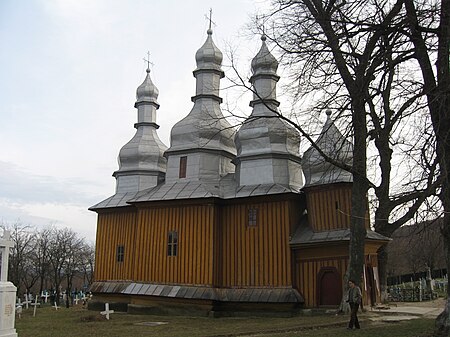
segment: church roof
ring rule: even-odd
[[[326,243],[346,241],[350,241],[350,229],[339,229],[335,230],[323,231],[314,232],[307,224],[303,223],[298,228],[294,235],[290,241],[290,245],[298,245],[313,244]],[[381,241],[389,241],[390,239],[382,235],[371,230],[367,230],[366,239]]]
[[[89,210],[93,211],[101,209],[104,209],[118,207],[131,206],[126,202],[129,200],[135,197],[138,192],[128,192],[124,193],[117,193],[98,203],[90,207]]]
[[[234,174],[229,174],[216,182],[194,181],[186,181],[161,184],[155,187],[136,193],[118,193],[93,206],[89,209],[94,211],[101,209],[130,206],[130,204],[142,202],[197,199],[212,198],[228,199],[249,197],[280,194],[293,193],[298,194],[298,191],[290,187],[277,184],[266,184],[239,186],[238,187],[234,179]]]
[[[103,293],[142,296],[154,296],[175,298],[182,299],[190,299],[209,300],[238,303],[236,302],[275,303],[295,303],[304,302],[304,299],[296,289],[288,287],[262,287],[232,288],[217,288],[208,286],[194,285],[177,285],[150,283],[145,283],[126,281],[112,281],[102,282],[96,281],[90,286],[90,291],[94,293]]]
[[[341,182],[352,182],[353,178],[351,173],[333,165],[325,160],[316,148],[310,147],[304,154],[302,160],[302,166],[305,177],[305,187],[315,185],[320,185]],[[336,161],[344,163],[348,165],[352,165],[353,159],[353,144],[346,139],[339,130],[331,118],[331,110],[327,110],[327,120],[315,144],[328,156]]]

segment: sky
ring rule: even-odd
[[[195,53],[206,40],[209,21],[205,16],[212,7],[213,35],[214,42],[224,54],[223,68],[226,74],[230,74],[228,54],[231,49],[244,72],[249,71],[251,59],[259,49],[260,43],[259,37],[251,35],[248,28],[253,15],[267,5],[263,0],[192,1],[100,0],[0,0],[0,224],[9,225],[18,222],[24,225],[69,227],[88,240],[95,241],[97,215],[88,208],[114,194],[115,180],[111,174],[118,169],[117,156],[121,147],[131,139],[135,132],[133,126],[137,118],[137,111],[134,107],[136,88],[144,81],[146,65],[143,59],[150,53],[152,80],[159,90],[157,122],[160,126],[158,133],[162,141],[169,147],[171,126],[190,112],[196,83],[192,73],[195,68]],[[225,102],[234,103],[233,91],[222,90],[221,94]],[[250,97],[241,99],[247,109]],[[222,88],[229,86],[222,80]]]

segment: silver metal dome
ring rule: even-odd
[[[207,35],[208,35],[207,39],[200,49],[196,53],[195,57],[197,65],[197,69],[211,69],[211,68],[220,70],[220,67],[222,63],[223,58],[223,54],[217,47],[214,43],[212,39],[212,30],[208,28]]]
[[[351,173],[335,166],[325,160],[319,152],[311,146],[304,154],[302,160],[302,165],[305,177],[306,186],[319,185],[343,182],[352,182],[353,178]],[[328,156],[347,165],[352,165],[353,159],[353,144],[346,139],[338,129],[331,118],[331,110],[326,110],[327,118],[320,135],[316,142],[317,146]]]
[[[168,158],[168,165],[166,181],[171,182],[181,179],[188,180],[206,180],[217,179],[226,174],[234,171],[234,166],[231,161],[237,152],[233,141],[234,129],[224,117],[220,108],[222,99],[219,95],[220,91],[220,79],[225,76],[221,68],[222,54],[212,41],[212,30],[209,29],[206,41],[196,54],[197,67],[193,73],[196,80],[196,94],[192,98],[194,105],[188,115],[174,125],[171,131],[171,145],[164,155]],[[186,177],[179,178],[180,157],[187,157],[187,172]]]
[[[276,74],[277,69],[279,64],[277,60],[270,52],[265,42],[267,38],[263,35],[261,38],[262,44],[260,49],[256,56],[252,59],[251,66],[253,74],[256,75],[260,73],[265,72],[265,73],[270,72]]]
[[[113,175],[116,179],[116,193],[122,193],[135,192],[156,186],[164,180],[167,160],[163,155],[167,148],[162,142],[157,134],[156,111],[159,107],[157,100],[158,94],[158,90],[151,80],[149,68],[147,74],[143,83],[137,88],[136,95],[137,99],[135,105],[138,110],[138,121],[135,125],[136,133],[132,139],[126,144],[121,149],[118,156],[119,168]]]
[[[303,180],[299,154],[300,136],[297,130],[287,123],[279,118],[278,111],[279,103],[276,99],[276,84],[280,77],[276,73],[278,63],[268,49],[263,35],[262,46],[252,62],[253,75],[250,79],[254,92],[254,99],[249,103],[253,108],[252,113],[236,134],[235,141],[237,152],[237,156],[234,161],[236,165],[236,178],[240,186],[249,185],[268,184],[272,183],[277,184],[298,190],[303,186]]]
[[[143,83],[137,88],[136,93],[136,99],[137,99],[136,103],[144,102],[152,102],[157,103],[156,101],[160,92],[158,90],[151,80],[150,74],[150,70],[148,69],[146,70],[147,74],[146,77]]]

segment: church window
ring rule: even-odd
[[[116,249],[116,258],[117,262],[123,262],[124,260],[124,245],[118,245]]]
[[[169,231],[168,236],[168,256],[177,256],[178,235],[179,234],[175,231]]]
[[[179,174],[179,178],[186,178],[187,160],[187,156],[183,156],[181,157],[180,158]]]
[[[257,219],[258,209],[256,208],[249,208],[248,211],[248,226],[256,226],[257,224]]]

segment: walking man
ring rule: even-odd
[[[358,309],[360,305],[362,300],[362,296],[361,289],[356,285],[354,280],[349,280],[348,300],[346,301],[348,302],[350,306],[351,312],[350,320],[348,325],[348,329],[353,329],[354,326],[356,329],[360,329],[360,327],[357,315]]]

